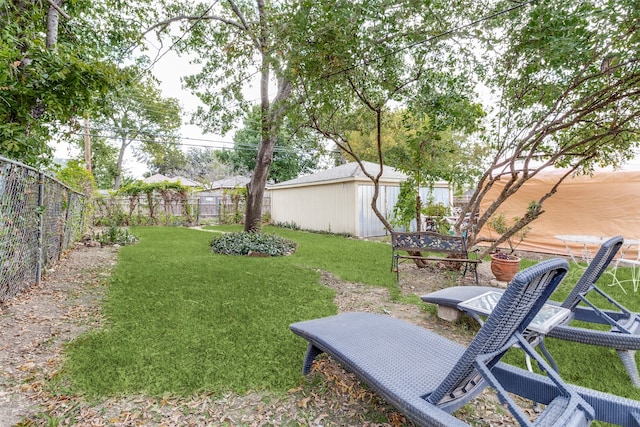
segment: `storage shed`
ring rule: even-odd
[[[374,186],[370,179],[362,172],[358,163],[352,162],[337,167],[269,186],[271,194],[271,215],[273,223],[295,223],[300,229],[338,233],[345,233],[360,237],[382,236],[386,234],[386,230],[371,208]],[[386,218],[390,216],[397,201],[400,189],[399,184],[406,179],[406,175],[389,166],[384,166],[380,184],[377,204],[378,208]],[[451,193],[447,182],[437,182],[433,191],[433,202],[451,206]],[[366,169],[372,176],[379,172],[379,165],[371,162],[363,162]],[[421,198],[426,201],[430,198],[428,189],[421,189]]]

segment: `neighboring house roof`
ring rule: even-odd
[[[198,182],[182,176],[178,176],[173,178],[172,179],[176,181],[180,181],[181,184],[185,186],[192,187],[202,186],[202,184]]]
[[[271,188],[289,186],[318,183],[332,181],[341,181],[353,179],[368,179],[361,169],[358,163],[352,162],[329,169],[320,171],[319,172],[276,184],[270,186]],[[406,175],[392,167],[384,165],[381,179],[386,180],[401,181],[406,179]],[[363,164],[367,172],[375,176],[379,171],[379,164],[365,161]]]
[[[155,174],[151,176],[143,179],[142,181],[147,184],[167,181],[170,182],[176,182],[180,181],[181,184],[188,187],[192,187],[201,186],[202,184],[187,178],[179,176],[175,177],[168,177],[162,174]]]
[[[229,177],[216,181],[212,182],[207,188],[211,190],[218,189],[232,189],[238,187],[244,187],[250,182],[251,178],[238,175],[238,176]]]
[[[155,174],[150,176],[143,179],[142,181],[147,184],[161,182],[165,181],[169,181],[169,178],[164,175],[160,174]]]

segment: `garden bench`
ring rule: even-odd
[[[478,283],[477,264],[481,262],[477,257],[477,252],[475,258],[470,258],[466,243],[466,239],[461,236],[444,235],[433,231],[411,232],[394,232],[391,233],[392,255],[392,267],[391,271],[395,271],[399,281],[399,271],[398,264],[401,259],[462,263],[464,265],[463,276],[464,278],[469,268],[474,272],[476,284]],[[437,256],[433,256],[411,255],[417,252],[442,253],[447,254],[447,257]],[[407,252],[408,254],[401,254],[401,252]]]

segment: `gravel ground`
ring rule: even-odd
[[[320,358],[310,376],[302,379],[300,386],[279,395],[263,392],[252,392],[244,395],[230,394],[215,399],[210,395],[197,395],[186,398],[170,396],[155,398],[144,396],[129,396],[89,402],[77,395],[69,394],[58,379],[64,343],[89,330],[102,327],[100,305],[111,269],[116,264],[117,248],[77,245],[53,270],[49,271],[41,285],[32,288],[0,307],[0,427],[17,426],[220,426],[412,426],[403,416],[376,396],[329,358]],[[465,344],[473,337],[473,326],[454,326],[437,318],[428,311],[415,305],[392,302],[386,289],[343,282],[326,273],[322,273],[322,284],[336,290],[336,303],[340,311],[364,311],[386,313],[431,329]],[[403,293],[420,295],[441,288],[444,283],[460,280],[458,275],[435,268],[418,269],[409,263],[401,266],[401,289]],[[489,391],[459,412],[457,416],[476,426],[493,426],[514,425],[513,421]],[[488,265],[482,264],[480,273],[484,281],[489,279]],[[469,274],[465,281],[473,283]]]

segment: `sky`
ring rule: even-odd
[[[151,71],[161,83],[160,87],[163,96],[177,98],[183,110],[183,124],[179,132],[186,149],[195,146],[208,146],[219,148],[224,146],[233,147],[233,131],[226,135],[206,134],[197,126],[189,124],[192,112],[201,104],[198,98],[187,90],[182,88],[181,78],[198,72],[197,65],[190,64],[188,58],[179,57],[174,51],[167,49],[171,44],[165,44],[161,50],[160,45],[152,40],[148,40],[149,52],[159,52],[159,59],[155,62]],[[136,161],[130,147],[126,151],[124,166],[127,172],[135,178],[142,178],[144,173],[148,172],[146,165]],[[77,155],[79,150],[75,150],[64,144],[57,144],[54,157],[61,158],[67,158]],[[259,95],[257,81],[252,86],[245,89],[245,95],[250,99],[258,99]],[[626,165],[625,169],[640,169],[640,153],[637,154],[636,159]]]
[[[198,126],[189,124],[192,112],[201,104],[198,98],[189,91],[182,88],[181,78],[196,73],[199,68],[189,63],[188,59],[179,57],[176,53],[171,50],[167,51],[169,45],[165,44],[164,48],[160,51],[161,58],[156,62],[151,70],[154,76],[161,82],[160,88],[164,97],[177,98],[183,110],[182,125],[180,133],[185,148],[189,148],[193,146],[211,146],[217,148],[225,147],[233,148],[233,131],[226,135],[208,134],[204,133]],[[149,171],[146,165],[137,161],[134,157],[130,146],[125,153],[124,169],[135,178],[142,178],[144,173]],[[79,150],[66,144],[57,144],[55,148],[55,158],[67,158],[79,155]],[[159,43],[149,40],[149,52],[155,52],[159,50]],[[251,93],[252,89],[247,87],[247,92]]]
[[[155,64],[152,70],[154,76],[160,80],[162,93],[166,97],[177,98],[183,110],[183,125],[180,132],[182,136],[190,139],[184,139],[183,143],[188,144],[218,147],[225,145],[233,148],[232,134],[223,135],[209,134],[204,134],[198,126],[188,124],[190,120],[191,114],[201,103],[199,99],[189,91],[182,88],[181,78],[190,75],[194,74],[198,71],[198,67],[188,63],[188,58],[182,58],[177,55],[173,51],[169,51]]]

